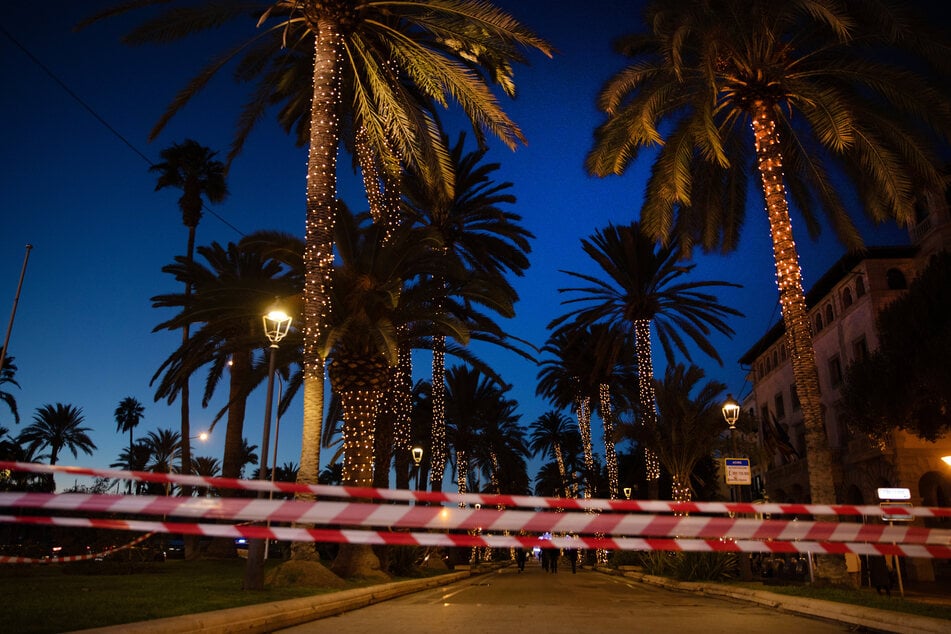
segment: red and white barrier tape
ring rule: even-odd
[[[0,556],[0,563],[27,563],[31,564],[40,563],[46,564],[69,563],[78,561],[91,560],[107,556],[114,553],[131,548],[146,540],[156,533],[152,531],[138,537],[127,543],[120,546],[109,548],[103,551],[96,553],[80,555],[73,555],[61,557],[36,558],[13,556]]]
[[[745,539],[887,542],[951,545],[951,530],[898,525],[775,520],[702,516],[698,515],[683,516],[636,514],[596,514],[577,512],[528,511],[404,505],[330,501],[309,502],[239,498],[178,498],[162,496],[16,493],[0,493],[0,507],[36,508],[45,510],[173,516],[204,519],[286,522],[325,525],[343,525],[454,530],[523,531],[536,534],[547,532],[558,533]]]
[[[883,514],[880,507],[873,505],[829,505],[815,504],[690,502],[686,503],[668,501],[548,498],[532,496],[477,494],[455,494],[419,491],[320,485],[309,485],[261,480],[247,480],[55,465],[0,461],[0,471],[6,469],[39,473],[56,473],[117,479],[131,479],[164,484],[168,483],[191,486],[316,495],[324,497],[357,498],[384,501],[414,501],[438,504],[442,503],[493,506],[622,512],[742,514],[811,515],[823,516],[840,515],[879,517]],[[951,508],[921,507],[895,507],[888,510],[890,515],[907,515],[913,517],[951,517]]]
[[[229,538],[268,539],[301,542],[328,542],[382,545],[400,545],[446,547],[481,547],[508,548],[512,547],[571,548],[618,550],[651,550],[705,552],[752,552],[776,554],[792,553],[880,555],[893,555],[924,558],[951,558],[951,547],[932,545],[907,545],[825,542],[809,542],[643,538],[555,537],[549,540],[521,536],[430,533],[267,527],[253,525],[243,526],[167,522],[110,520],[60,517],[12,516],[0,515],[0,522],[7,522],[89,528],[167,532]]]

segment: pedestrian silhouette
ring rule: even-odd
[[[569,548],[565,550],[565,555],[568,559],[571,566],[572,574],[576,574],[577,555],[578,553],[576,548]]]

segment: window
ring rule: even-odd
[[[864,335],[852,342],[852,350],[853,362],[860,361],[866,359],[868,355],[868,347],[866,337]]]
[[[891,268],[886,273],[886,284],[889,289],[894,290],[899,290],[907,288],[907,281],[902,271],[896,268]]]
[[[774,400],[776,415],[777,419],[783,419],[785,416],[785,410],[783,397],[782,393],[777,393]]]
[[[856,297],[859,298],[865,295],[866,293],[864,278],[859,275],[856,279]]]
[[[828,363],[830,379],[830,384],[835,387],[841,384],[843,376],[842,375],[842,367],[840,359],[837,355],[830,358]]]
[[[842,303],[844,308],[847,308],[851,306],[853,302],[853,298],[851,288],[847,287],[843,290],[842,297]]]
[[[797,389],[795,384],[790,385],[790,398],[793,410],[794,411],[799,411],[801,408],[801,404],[798,395]]]
[[[768,405],[764,405],[761,409],[761,418],[764,422],[769,420],[770,413],[769,412]]]
[[[831,303],[826,305],[825,312],[825,321],[826,325],[831,324],[834,319],[834,313],[833,308]]]
[[[778,360],[778,354],[776,349],[774,349],[772,353],[771,358],[772,366],[778,368],[779,365]]]
[[[815,327],[815,331],[816,333],[820,332],[823,328],[823,322],[821,314],[817,314],[814,321]]]
[[[780,347],[780,357],[782,361],[786,361],[788,358],[788,351],[786,346],[784,342]]]

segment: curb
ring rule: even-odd
[[[470,571],[460,571],[424,579],[395,582],[307,597],[220,610],[84,630],[83,634],[154,634],[177,633],[228,634],[236,632],[249,633],[265,633],[353,610],[415,592],[456,582],[468,578],[474,573]]]
[[[792,613],[800,614],[867,628],[874,631],[902,634],[943,634],[949,631],[951,624],[948,620],[822,600],[784,595],[761,590],[734,587],[710,582],[683,582],[632,571],[612,572],[596,569],[603,573],[619,575],[645,583],[670,589],[746,601]]]

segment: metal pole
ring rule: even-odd
[[[16,291],[12,309],[2,348],[0,351],[0,372],[2,372],[5,363],[9,340],[12,332],[12,329],[20,295],[30,253],[32,245],[28,244],[24,246],[26,250]]]
[[[263,588],[264,582],[264,560],[266,539],[250,539],[248,545],[248,557],[243,588],[247,590],[259,590]],[[276,352],[278,348],[277,343],[272,343],[270,349],[270,355],[267,392],[266,396],[264,425],[261,452],[261,462],[259,470],[259,480],[267,480],[267,462],[274,378],[276,363]],[[265,492],[259,491],[256,497],[263,498]]]
[[[270,479],[272,486],[276,478],[276,468],[280,420],[280,413],[279,408],[282,397],[283,382],[279,376],[277,376],[278,382],[278,407],[275,416],[275,439],[272,457],[271,470],[271,475]],[[269,540],[266,540],[264,547],[264,560],[267,560],[269,553]],[[273,500],[273,487],[268,493],[268,499]],[[268,529],[270,527],[270,518],[267,522]]]

